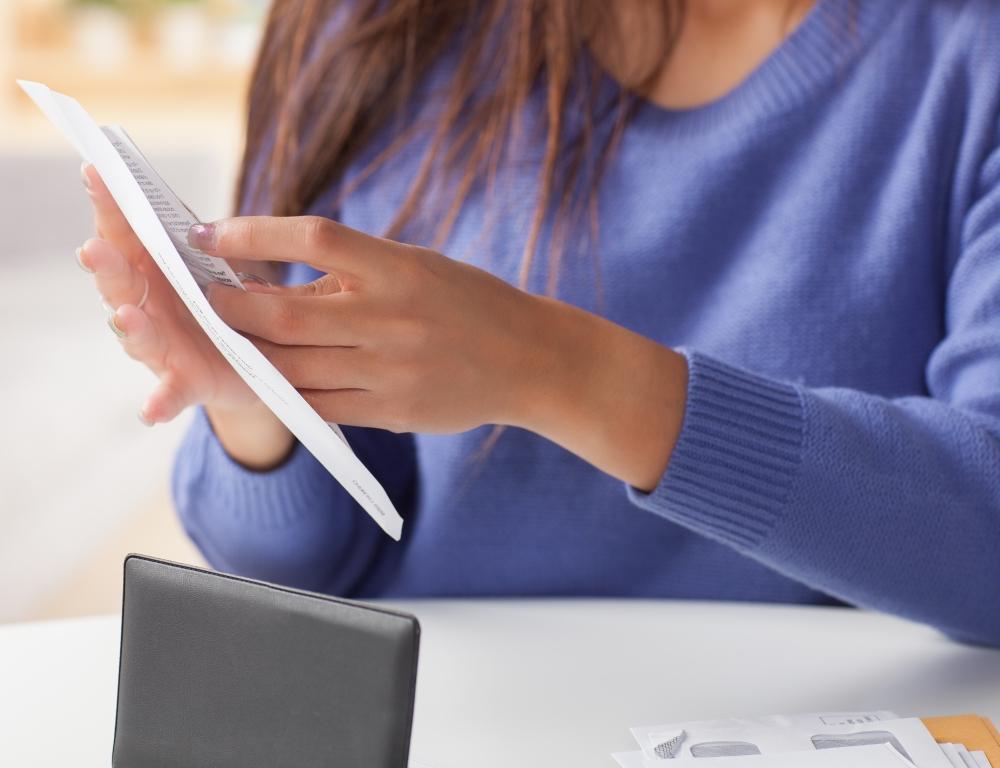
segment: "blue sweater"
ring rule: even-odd
[[[643,103],[600,183],[597,264],[588,250],[568,253],[558,296],[687,354],[690,380],[682,431],[667,471],[652,494],[637,493],[539,436],[509,428],[486,458],[475,458],[491,428],[444,436],[347,429],[355,451],[381,481],[406,520],[402,543],[391,542],[301,446],[278,470],[255,474],[228,459],[200,411],[179,453],[173,488],[183,525],[214,566],[232,572],[351,596],[566,595],[661,597],[824,604],[845,602],[929,623],[958,639],[1000,645],[1000,6],[985,0],[819,0],[808,17],[771,57],[733,92],[705,107],[680,112]],[[491,223],[483,193],[475,191],[443,251],[515,282],[537,168],[512,169],[495,205],[505,212]],[[378,234],[386,229],[420,158],[420,141],[358,187],[335,215],[349,226]],[[543,292],[547,268],[542,258],[530,288]],[[295,267],[295,280],[311,279],[308,269]]]

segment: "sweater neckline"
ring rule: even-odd
[[[727,93],[706,104],[690,108],[672,108],[659,105],[643,97],[639,97],[633,125],[680,133],[699,133],[721,127],[731,128],[743,126],[791,109],[809,96],[845,75],[846,69],[859,58],[876,36],[883,32],[891,14],[901,3],[897,0],[816,0],[815,4],[791,34],[742,81]]]

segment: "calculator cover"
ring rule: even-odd
[[[415,617],[385,609],[130,554],[125,561],[120,667],[113,758],[114,768],[271,768],[278,766],[341,768],[407,768],[413,712],[420,629]]]

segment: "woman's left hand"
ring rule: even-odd
[[[245,217],[194,228],[190,237],[194,246],[227,259],[302,261],[328,274],[303,286],[262,288],[248,283],[248,292],[213,285],[209,302],[230,326],[244,333],[326,420],[350,425],[373,426],[397,431],[458,432],[488,423],[517,424],[526,381],[537,376],[545,360],[538,352],[541,301],[479,269],[457,262],[430,250],[370,236],[320,217],[277,218]]]
[[[237,289],[213,286],[208,299],[224,321],[247,336],[326,420],[348,425],[384,428],[394,431],[458,432],[486,424],[516,425],[550,438],[606,472],[641,488],[652,488],[662,474],[679,432],[686,394],[687,370],[684,358],[672,350],[599,317],[562,302],[526,293],[479,269],[426,249],[367,235],[321,217],[243,217],[193,227],[188,237],[198,249],[231,260],[304,262],[327,274],[302,286]]]

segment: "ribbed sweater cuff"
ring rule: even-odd
[[[329,500],[331,479],[307,450],[297,442],[288,458],[280,466],[268,471],[255,471],[242,466],[229,456],[219,442],[203,409],[198,408],[193,424],[179,453],[175,474],[175,494],[182,513],[208,509],[213,516],[226,515],[239,520],[247,525],[262,529],[279,529],[295,523],[311,512],[322,513],[324,499]]]
[[[789,492],[800,462],[803,430],[803,409],[799,394],[793,386],[743,371],[689,350],[679,350],[688,361],[689,381],[683,426],[667,469],[658,486],[649,494],[628,487],[629,496],[634,503],[704,535],[744,550],[755,549],[766,537],[784,513]]]

